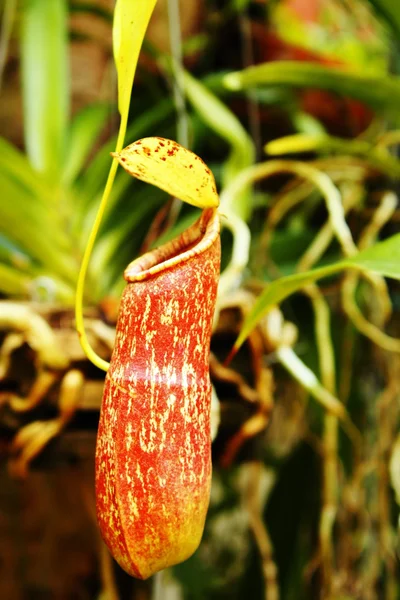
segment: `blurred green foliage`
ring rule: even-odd
[[[253,411],[220,382],[215,384],[222,407],[221,433],[214,446],[215,478],[209,517],[202,546],[193,558],[173,570],[185,600],[259,598],[290,600],[326,598],[394,599],[399,596],[397,506],[392,496],[388,466],[398,434],[398,353],[382,349],[400,333],[396,312],[400,304],[399,284],[371,278],[353,284],[349,275],[332,277],[339,269],[363,262],[370,270],[398,280],[400,273],[397,194],[400,166],[397,155],[400,96],[399,62],[400,5],[397,0],[325,2],[316,22],[300,18],[289,2],[207,1],[202,21],[183,44],[186,65],[179,64],[190,145],[213,169],[222,197],[223,231],[224,266],[238,267],[224,288],[228,296],[244,288],[258,298],[256,306],[237,306],[255,326],[271,303],[282,303],[283,314],[297,329],[293,350],[332,396],[344,402],[346,413],[363,433],[363,446],[358,449],[318,402],[305,404],[304,380],[287,374],[277,346],[264,353],[262,363],[273,369],[275,406],[269,428],[248,440],[228,470],[219,467],[225,441],[241,427],[240,410],[249,418]],[[93,11],[107,23],[112,16],[102,9],[62,0],[28,0],[17,5],[14,36],[19,48],[24,131],[24,149],[0,138],[0,290],[7,297],[62,302],[67,308],[73,304],[78,268],[103,189],[115,143],[117,102],[92,102],[71,116],[72,97],[68,55],[74,32],[69,19],[74,11]],[[183,229],[196,213],[187,206],[171,219],[165,210],[166,195],[118,172],[104,221],[90,265],[85,302],[96,306],[107,296],[119,297],[123,268],[137,253]],[[177,82],[170,57],[148,40],[133,94],[126,143],[151,135],[177,138],[177,113],[172,91]],[[306,171],[285,169],[283,163],[295,160],[329,178],[344,206],[341,223],[349,230],[355,255],[348,254],[334,226],[331,207]],[[245,480],[254,461],[262,466],[258,475],[261,516],[269,537],[272,559],[252,534]],[[264,145],[273,140],[266,150],[281,157],[273,179],[247,177],[265,163]],[[231,365],[254,385],[251,353],[245,344]],[[236,328],[224,339],[215,338],[213,349],[222,361],[239,333]],[[321,532],[328,499],[332,501],[335,524]],[[324,359],[333,354],[332,390]],[[333,492],[325,488],[333,455]],[[329,274],[318,289],[302,288]],[[247,246],[238,232],[250,232]],[[233,216],[244,226],[235,229]]]

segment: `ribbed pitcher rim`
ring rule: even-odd
[[[129,283],[141,281],[160,273],[175,266],[183,263],[194,257],[202,254],[210,248],[218,237],[220,228],[219,219],[217,209],[204,209],[199,219],[191,226],[181,234],[172,240],[161,246],[147,253],[131,262],[124,271],[124,278]]]

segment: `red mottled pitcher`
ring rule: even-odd
[[[219,275],[220,257],[219,222],[216,210],[207,208],[196,223],[176,239],[132,262],[125,271],[127,285],[121,301],[115,345],[105,384],[96,449],[96,481],[97,515],[103,537],[115,559],[131,575],[145,579],[158,570],[185,560],[194,552],[200,543],[209,501],[211,470],[209,348]]]

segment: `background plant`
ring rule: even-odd
[[[212,374],[222,411],[220,431],[214,445],[214,493],[203,547],[190,561],[172,571],[177,585],[167,575],[158,578],[153,594],[169,589],[186,598],[254,597],[279,598],[394,598],[398,596],[397,509],[391,485],[398,496],[398,295],[399,257],[397,191],[399,164],[396,154],[399,88],[397,64],[398,11],[393,1],[325,3],[330,14],[341,15],[340,45],[332,32],[299,50],[299,32],[324,31],[322,26],[290,13],[290,36],[279,46],[275,40],[284,29],[291,3],[209,3],[203,32],[181,44],[181,52],[193,65],[185,70],[175,49],[172,60],[148,41],[146,49],[160,73],[139,68],[127,138],[129,142],[145,135],[186,136],[190,146],[212,166],[220,187],[225,262],[219,301],[220,319],[214,334]],[[71,305],[79,262],[104,182],[115,138],[90,154],[95,135],[110,118],[110,106],[90,107],[67,126],[66,71],[57,69],[54,86],[39,86],[41,95],[62,94],[62,101],[41,99],[35,111],[55,102],[54,125],[43,127],[46,117],[31,119],[26,145],[28,159],[5,142],[0,167],[9,202],[1,204],[3,292],[14,297],[56,299]],[[132,181],[123,173],[118,173],[106,217],[90,268],[86,305],[99,302],[105,295],[118,296],[121,270],[137,251],[152,223],[145,246],[173,235],[195,217],[191,208],[161,212],[162,193]],[[58,28],[53,55],[63,65],[66,60],[66,9],[56,2],[49,13],[37,3],[18,13],[23,21],[21,48],[28,47],[29,33],[39,14]],[[241,329],[242,315],[248,315],[229,370],[220,370]],[[47,148],[40,166],[28,135]],[[58,132],[56,142],[46,139],[47,130]],[[291,60],[274,62],[281,51]],[[341,55],[334,50],[340,46],[352,49]],[[365,27],[371,37],[358,37]],[[34,83],[23,80],[24,90]]]

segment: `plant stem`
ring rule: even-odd
[[[93,249],[96,237],[100,227],[101,223],[110,194],[118,166],[117,158],[113,158],[106,184],[101,201],[85,250],[78,278],[75,309],[76,326],[82,347],[89,359],[100,369],[107,371],[109,367],[109,363],[97,355],[97,354],[90,345],[84,328],[83,311],[83,307],[84,285],[90,259]],[[116,148],[117,153],[122,150],[124,140],[127,126],[128,113],[127,110],[121,119]]]
[[[324,417],[323,440],[324,447],[323,460],[323,481],[322,504],[319,527],[319,536],[322,565],[323,586],[327,597],[331,593],[334,564],[334,554],[332,540],[332,534],[338,507],[338,418],[334,415],[327,413]],[[335,359],[330,330],[330,314],[329,307],[317,285],[311,285],[305,290],[311,299],[315,316],[316,339],[321,377],[324,386],[331,394],[336,395],[336,386]]]

